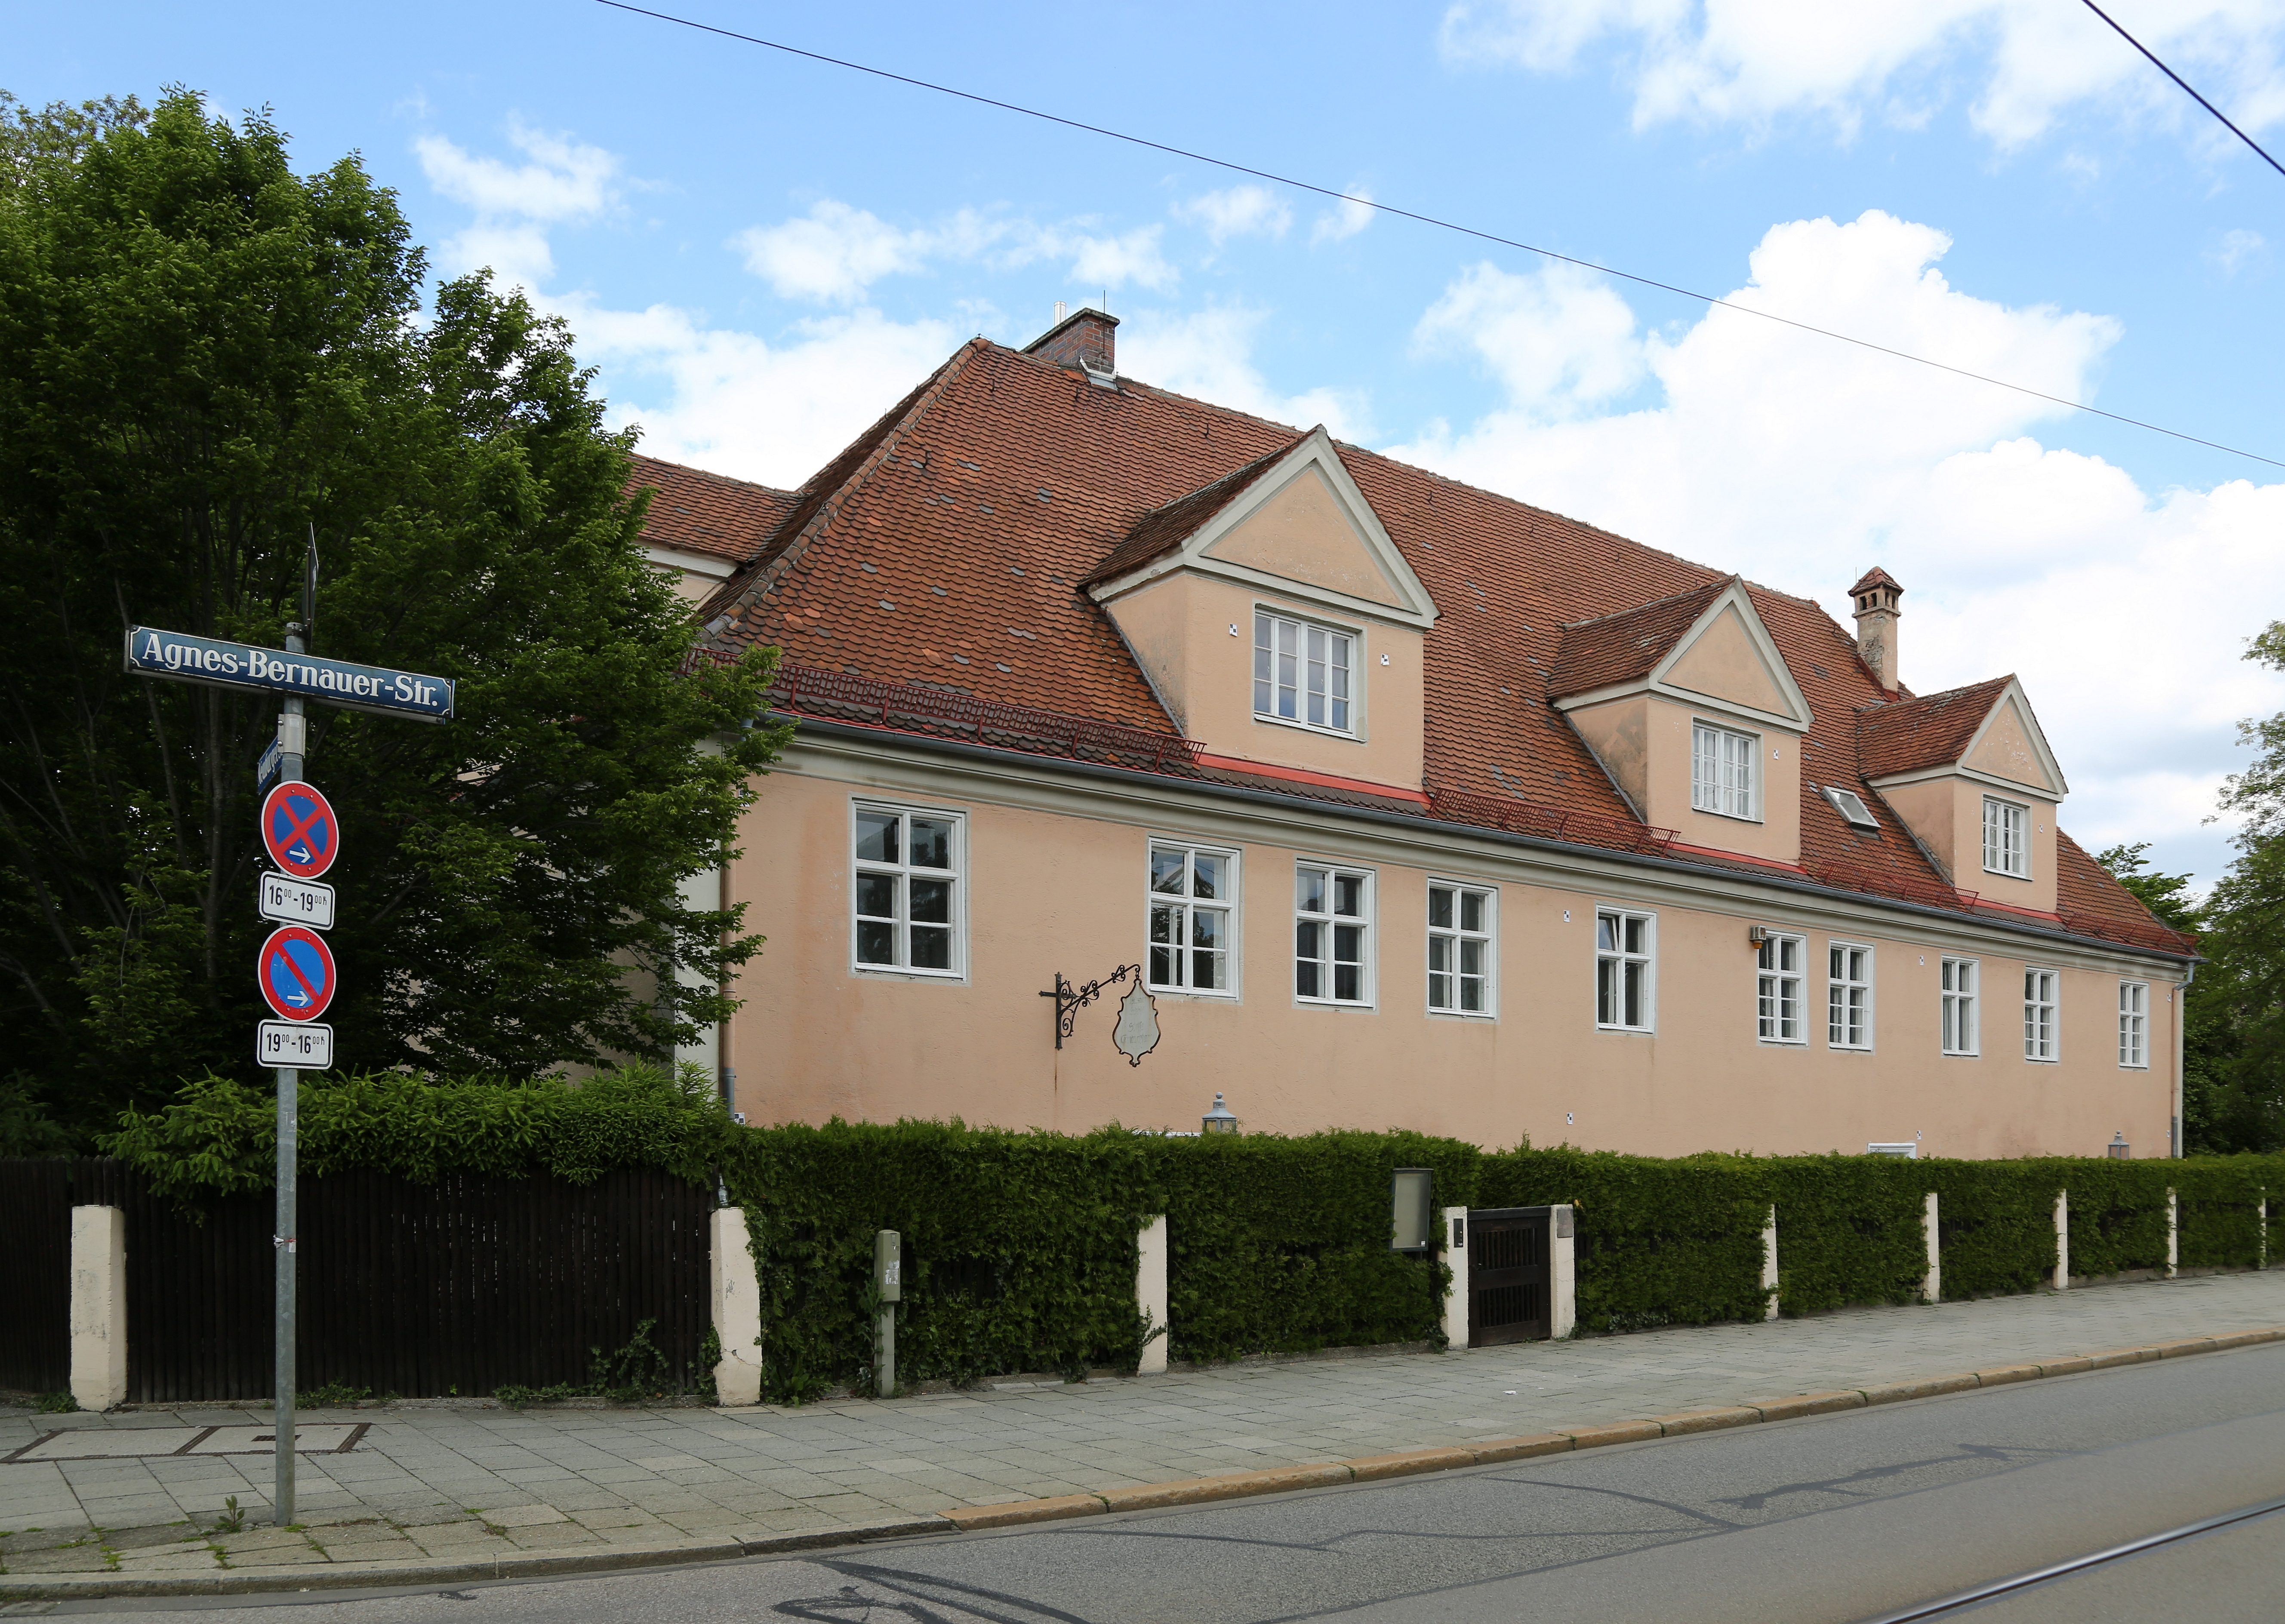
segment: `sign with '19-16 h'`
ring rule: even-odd
[[[130,673],[299,697],[328,705],[435,722],[449,721],[453,716],[454,684],[451,679],[137,626],[125,634],[125,669]]]

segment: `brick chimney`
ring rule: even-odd
[[[1870,570],[1850,589],[1860,656],[1888,692],[1894,694],[1899,687],[1897,638],[1900,616],[1899,601],[1904,589],[1877,566]]]
[[[1115,377],[1115,330],[1119,319],[1103,310],[1084,306],[1063,318],[1044,334],[1027,347],[1025,353],[1036,355],[1056,365],[1081,370],[1092,382],[1112,388]]]

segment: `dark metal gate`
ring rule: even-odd
[[[1550,1207],[1536,1207],[1471,1211],[1468,1220],[1469,1345],[1474,1347],[1545,1338],[1551,1335],[1549,1259]]]

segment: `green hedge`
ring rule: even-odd
[[[770,1393],[792,1399],[870,1377],[873,1234],[901,1231],[908,1259],[899,1333],[900,1374],[909,1380],[1134,1366],[1150,1334],[1134,1306],[1137,1229],[1156,1213],[1169,1215],[1171,1357],[1200,1361],[1441,1338],[1444,1264],[1390,1251],[1390,1176],[1398,1166],[1432,1169],[1437,1204],[1490,1208],[1567,1203],[1575,1207],[1578,1324],[1588,1332],[1763,1317],[1763,1226],[1778,1208],[1780,1311],[1916,1300],[1923,1284],[1923,1196],[1939,1195],[1943,1296],[1949,1300],[2040,1289],[2053,1275],[2054,1191],[2069,1189],[2071,1272],[2096,1276],[2163,1267],[2168,1189],[2178,1193],[2181,1267],[2251,1267],[2263,1258],[2262,1192],[2285,1189],[2285,1156],[2126,1162],[2054,1157],[1993,1162],[1708,1154],[1667,1160],[1559,1148],[1485,1153],[1460,1142],[1397,1132],[1165,1138],[1110,1128],[1082,1136],[970,1128],[957,1122],[742,1127],[726,1118],[703,1080],[634,1066],[580,1083],[428,1082],[399,1074],[303,1079],[301,1165],[309,1175],[372,1166],[424,1181],[457,1168],[587,1182],[614,1165],[655,1165],[723,1190],[747,1212],[763,1288],[764,1353]],[[185,1087],[162,1112],[128,1115],[105,1145],[180,1202],[267,1185],[275,1148],[271,1096],[211,1078]]]

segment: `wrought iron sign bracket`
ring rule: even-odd
[[[1040,991],[1039,996],[1056,1000],[1056,1047],[1060,1051],[1066,1039],[1074,1036],[1077,1011],[1131,976],[1140,987],[1142,967],[1139,964],[1122,965],[1105,977],[1076,988],[1059,971],[1056,974],[1054,989]]]

